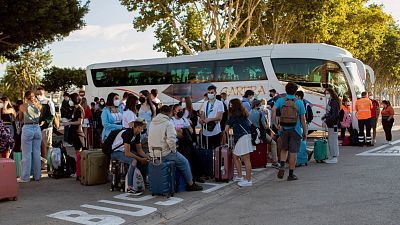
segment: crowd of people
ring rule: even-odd
[[[245,91],[243,98],[228,99],[227,93],[218,93],[216,86],[209,86],[199,110],[195,110],[190,97],[184,97],[178,104],[170,105],[163,104],[158,97],[158,90],[142,90],[138,96],[125,92],[121,98],[117,93],[109,93],[106,99],[96,97],[89,105],[88,100],[77,93],[64,93],[60,109],[61,117],[60,125],[64,127],[64,143],[75,148],[77,162],[81,150],[101,147],[101,143],[115,130],[121,130],[113,142],[113,150],[111,157],[129,165],[128,174],[128,191],[134,194],[133,181],[133,174],[136,167],[146,167],[152,157],[162,157],[164,161],[174,161],[177,168],[185,178],[188,191],[197,191],[203,188],[196,183],[203,183],[206,178],[199,170],[196,155],[192,152],[200,145],[209,149],[214,149],[223,144],[233,140],[233,158],[237,173],[233,180],[243,187],[252,186],[250,153],[255,150],[251,126],[261,129],[262,140],[270,145],[270,156],[274,167],[278,169],[278,178],[283,179],[285,171],[285,164],[289,158],[289,173],[288,180],[298,180],[294,173],[296,162],[296,155],[300,150],[300,142],[307,139],[309,124],[313,122],[313,104],[304,98],[304,92],[298,89],[298,84],[288,83],[285,88],[286,93],[279,94],[274,88],[270,90],[270,99],[256,99],[254,91],[250,90]],[[22,173],[18,182],[29,182],[31,174],[36,182],[41,179],[41,170],[46,167],[45,161],[48,151],[52,146],[53,129],[59,121],[54,104],[50,99],[46,98],[44,89],[40,87],[35,91],[27,91],[24,96],[24,100],[17,101],[14,106],[6,96],[0,99],[1,119],[1,127],[13,139],[8,146],[0,145],[2,157],[9,157],[10,150],[22,152]],[[334,89],[327,88],[324,93],[326,100],[326,113],[322,118],[323,124],[327,127],[330,158],[326,163],[337,163],[339,154],[339,131],[343,146],[347,130],[352,136],[354,132],[352,118],[355,114],[358,120],[358,144],[371,146],[376,143],[377,118],[381,115],[387,143],[390,144],[392,140],[391,130],[394,122],[394,111],[389,102],[385,100],[380,103],[374,99],[372,93],[363,92],[362,97],[355,102],[353,110],[352,103],[348,97],[339,98]],[[246,176],[242,174],[242,162],[246,170]],[[380,104],[384,108],[380,111]],[[229,135],[233,131],[233,138]]]

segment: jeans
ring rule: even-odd
[[[41,156],[40,158],[41,150],[41,142],[42,136],[40,127],[37,125],[33,125],[25,124],[22,129],[21,140],[22,162],[21,160],[22,168],[22,172],[21,179],[25,181],[29,181],[30,174],[32,168],[34,180],[39,180],[41,177]]]
[[[364,133],[364,129],[366,129],[366,141],[365,141],[367,144],[371,144],[372,140],[371,133],[371,119],[367,119],[363,120],[358,120],[359,128],[359,140],[360,144],[364,144]]]
[[[335,128],[328,128],[328,141],[330,156],[333,157],[338,157],[339,155],[338,135],[338,129],[337,127]]]
[[[189,183],[193,181],[193,177],[191,171],[189,162],[181,153],[177,152],[175,153],[171,152],[171,153],[164,157],[163,160],[164,162],[173,161],[174,161],[177,169],[182,173],[185,178],[186,182]]]
[[[389,121],[388,122],[387,118],[382,118],[382,125],[385,133],[386,139],[386,141],[392,141],[392,135],[391,131],[394,123],[394,119],[393,118]]]
[[[128,186],[132,187],[133,185],[133,179],[134,173],[136,166],[137,160],[133,158],[125,156],[125,153],[121,151],[115,151],[111,154],[111,158],[114,159],[118,160],[127,164],[129,164],[128,175]]]

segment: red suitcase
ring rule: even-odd
[[[232,148],[231,148],[227,145],[223,145],[219,147],[217,147],[214,151],[214,173],[215,181],[221,181],[228,182],[233,179],[234,171],[233,157],[233,153]]]
[[[251,163],[253,169],[258,168],[265,168],[267,164],[267,160],[268,154],[267,152],[268,146],[266,143],[259,143],[261,144],[256,145],[256,150],[250,153],[250,157]]]
[[[350,146],[351,145],[351,141],[349,136],[347,136],[343,138],[342,142],[342,146]]]
[[[0,158],[0,199],[12,199],[15,201],[17,198],[17,194],[18,188],[16,174],[16,165],[14,160],[10,159]]]

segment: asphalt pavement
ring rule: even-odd
[[[398,141],[393,145],[381,145],[384,141],[383,133],[379,132],[376,147],[341,147],[339,161],[337,165],[318,164],[311,160],[308,166],[297,168],[295,173],[300,177],[298,181],[277,180],[276,170],[272,168],[253,170],[254,186],[249,188],[241,188],[233,183],[216,183],[212,181],[204,185],[204,192],[185,192],[175,194],[173,198],[153,197],[149,192],[137,197],[118,192],[109,192],[109,184],[94,186],[82,186],[73,178],[55,180],[45,177],[39,182],[19,184],[18,201],[0,201],[0,224],[14,225],[29,224],[88,224],[92,225],[107,224],[210,224],[270,224],[295,225],[330,224],[334,225],[361,224],[365,225],[386,224],[399,225],[400,186],[398,169],[400,162],[400,132],[397,128],[393,138]],[[312,140],[310,139],[308,148],[312,149]]]

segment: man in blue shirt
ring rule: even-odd
[[[301,141],[307,139],[307,129],[305,117],[305,108],[303,102],[294,96],[298,88],[297,84],[291,82],[286,85],[285,89],[287,94],[285,98],[278,99],[274,106],[272,110],[272,121],[274,125],[278,127],[280,135],[279,142],[279,146],[281,151],[280,156],[280,166],[279,171],[277,176],[279,179],[283,179],[285,171],[284,167],[288,152],[290,153],[289,168],[289,172],[288,181],[296,180],[298,179],[296,175],[294,175],[294,171],[296,163],[297,153],[300,151]],[[295,115],[297,114],[297,121],[295,120],[295,125],[292,126],[287,124],[283,125],[283,121],[290,120],[289,115]],[[278,109],[281,113],[280,123],[278,123],[276,113]],[[289,101],[295,101],[292,109]],[[290,110],[294,112],[288,113],[284,112],[284,110]]]

